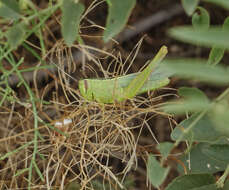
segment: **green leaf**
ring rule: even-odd
[[[162,107],[163,110],[168,113],[173,113],[178,115],[179,114],[183,114],[189,112],[198,112],[203,110],[207,108],[210,104],[208,99],[202,91],[196,88],[193,88],[183,87],[178,90],[178,94],[184,98],[182,99],[177,101],[169,102]]]
[[[0,17],[3,17],[9,19],[15,19],[15,20],[20,18],[20,14],[19,5],[17,1],[15,0],[1,0],[0,3]]]
[[[208,60],[208,64],[213,65],[217,65],[222,59],[224,55],[225,49],[223,48],[217,48],[213,47],[210,52]]]
[[[12,27],[7,31],[6,36],[8,40],[9,45],[14,49],[18,47],[23,41],[26,33],[24,25],[22,23],[18,23],[20,24],[17,24]]]
[[[149,179],[153,186],[157,187],[157,188],[162,184],[166,177],[168,173],[170,168],[163,168],[154,157],[153,155],[149,155],[147,165],[147,174]]]
[[[61,22],[62,24],[61,31],[65,41],[68,46],[71,46],[79,35],[79,30],[80,18],[85,9],[83,4],[79,3],[75,3],[75,1],[73,0],[63,0],[62,7],[61,5],[62,14],[62,18]]]
[[[197,99],[190,99],[188,100],[184,100],[169,102],[162,106],[162,109],[164,112],[173,114],[178,115],[184,114],[188,112],[198,112],[202,111],[206,109],[210,106],[210,103],[207,103]]]
[[[190,131],[185,134],[184,135],[184,130],[188,128],[192,123],[198,117],[199,113],[195,113],[190,117],[189,118],[184,120],[176,126],[174,130],[172,131],[171,136],[172,140],[176,141],[182,137],[182,141],[184,141],[192,139],[193,141],[202,142],[207,142],[211,143],[216,141],[220,139],[225,137],[224,134],[219,132],[215,129],[214,124],[210,119],[208,115],[203,116],[195,125]]]
[[[110,7],[112,5],[111,0],[106,0],[107,3]]]
[[[187,15],[191,16],[195,10],[199,3],[199,0],[182,0],[182,5]]]
[[[221,190],[217,188],[216,184],[211,184],[209,185],[205,185],[201,187],[191,189],[194,190]]]
[[[178,89],[178,94],[186,99],[193,99],[200,100],[204,102],[209,103],[209,99],[207,97],[202,91],[197,88],[183,87],[182,87]]]
[[[197,12],[193,14],[192,19],[192,24],[194,28],[199,29],[205,29],[205,30],[209,28],[210,22],[210,18],[208,13],[207,10],[201,7],[197,7],[198,12],[197,10]]]
[[[208,64],[213,65],[215,65],[219,63],[222,59],[224,55],[225,50],[226,49],[222,48],[213,47],[211,50],[210,55],[209,53]],[[229,29],[229,17],[227,17],[224,22],[223,27],[225,29]]]
[[[192,190],[196,188],[208,185],[213,184],[215,183],[215,179],[212,175],[208,174],[190,174],[186,175],[180,176],[176,178],[172,181],[165,190]]]
[[[213,67],[209,65],[206,64],[206,61],[202,60],[190,59],[175,59],[173,60],[164,60],[162,66],[166,68],[168,72],[174,73],[181,78],[190,79],[195,79],[199,81],[209,83],[207,84],[227,85],[229,84],[229,71],[227,67],[222,67],[224,66],[218,65]]]
[[[168,156],[173,147],[173,143],[167,142],[163,142],[157,145],[157,149],[159,150],[164,160],[165,159],[168,157]]]
[[[4,35],[3,31],[0,29],[0,37],[1,39]]]
[[[224,21],[223,25],[223,29],[225,29],[229,30],[229,17],[227,17]]]
[[[221,7],[229,10],[229,1],[227,0],[203,0],[206,2],[213,3],[218,5],[221,6]]]
[[[29,2],[25,0],[19,0],[19,4],[20,10],[23,10],[24,11],[29,9],[29,3],[31,6],[30,2]]]
[[[223,100],[215,104],[215,105],[209,114],[213,123],[214,123],[215,129],[216,130],[219,132],[224,133],[225,136],[229,137],[229,126],[228,128],[229,120],[229,105],[227,101],[228,100]]]
[[[224,162],[216,160],[210,157],[203,153],[203,150],[205,146],[208,146],[208,144],[204,143],[200,143],[192,147],[191,151],[187,154],[184,155],[180,158],[183,163],[187,169],[189,169],[188,173],[214,173],[219,171],[223,171],[226,169],[228,162]],[[178,169],[182,174],[184,172],[183,167],[182,168],[179,164]]]
[[[222,29],[222,27],[210,27],[207,31],[205,30],[197,29],[199,30],[192,28],[194,27],[187,26],[183,26],[181,27],[175,27],[169,30],[168,33],[171,37],[176,38],[176,39],[181,41],[186,42],[193,44],[198,45],[209,47],[213,47],[214,46],[220,48],[224,48],[229,49],[229,30],[227,29]]]
[[[228,190],[229,188],[229,180],[227,180],[224,185],[223,189],[221,190]]]
[[[106,26],[103,37],[104,42],[107,42],[121,31],[124,27],[127,22],[132,10],[134,7],[136,3],[136,0],[124,0],[126,1],[120,0],[110,0],[111,4],[112,5],[109,5],[108,15],[106,23]]]
[[[210,157],[219,161],[228,162],[229,162],[229,145],[227,144],[212,144],[214,145],[205,146],[203,149],[203,153]]]

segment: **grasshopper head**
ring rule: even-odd
[[[79,83],[79,89],[81,94],[85,99],[89,100],[93,100],[93,96],[90,90],[89,89],[89,85],[87,80],[85,78],[84,80],[80,80]]]

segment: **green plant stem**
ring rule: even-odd
[[[221,100],[226,96],[229,94],[229,88],[228,88],[222,93],[220,93],[222,94],[218,96],[215,101],[217,101],[217,102]]]
[[[219,188],[223,188],[224,184],[224,183],[226,179],[229,174],[229,164],[228,164],[226,169],[224,173],[218,180],[216,183],[216,186]]]
[[[39,12],[38,13],[33,15],[28,18],[27,17],[27,21],[31,20],[39,15],[36,14],[42,15],[40,14],[44,14],[48,12],[50,13],[42,19],[44,20],[39,21],[41,22],[39,23],[31,30],[29,30],[29,31],[25,36],[25,37],[23,41],[28,38],[31,34],[37,31],[52,14],[54,12],[58,9],[61,4],[59,3],[54,6],[50,8],[48,8]],[[12,51],[13,51],[14,48],[4,47],[8,50],[6,51],[5,51],[3,55],[0,56],[0,61],[5,57]]]
[[[30,163],[29,170],[29,175],[28,179],[29,183],[28,185],[28,189],[31,189],[31,187],[32,171],[33,168],[34,166],[39,175],[39,173],[41,173],[39,169],[36,164],[36,156],[38,149],[38,138],[39,134],[38,127],[38,115],[36,106],[35,101],[34,95],[32,91],[29,86],[24,79],[19,70],[15,70],[18,76],[22,83],[25,87],[29,95],[31,104],[32,104],[32,110],[34,118],[34,131],[33,148],[32,159]],[[14,64],[12,63],[11,64],[14,68]],[[44,180],[43,177],[40,179]]]

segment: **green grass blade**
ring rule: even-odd
[[[18,170],[16,174],[13,176],[16,177],[24,173],[29,171],[29,168],[23,168],[25,169]]]
[[[11,156],[11,155],[16,153],[23,149],[24,149],[33,143],[33,141],[29,142],[23,145],[18,148],[13,150],[13,151],[7,153],[0,157],[0,160],[4,160],[6,158]]]
[[[33,161],[33,165],[35,169],[35,170],[39,176],[42,181],[44,182],[45,180],[40,170],[35,161],[34,159]]]

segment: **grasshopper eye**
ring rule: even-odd
[[[87,80],[84,80],[84,85],[86,93],[88,89],[88,84]]]

